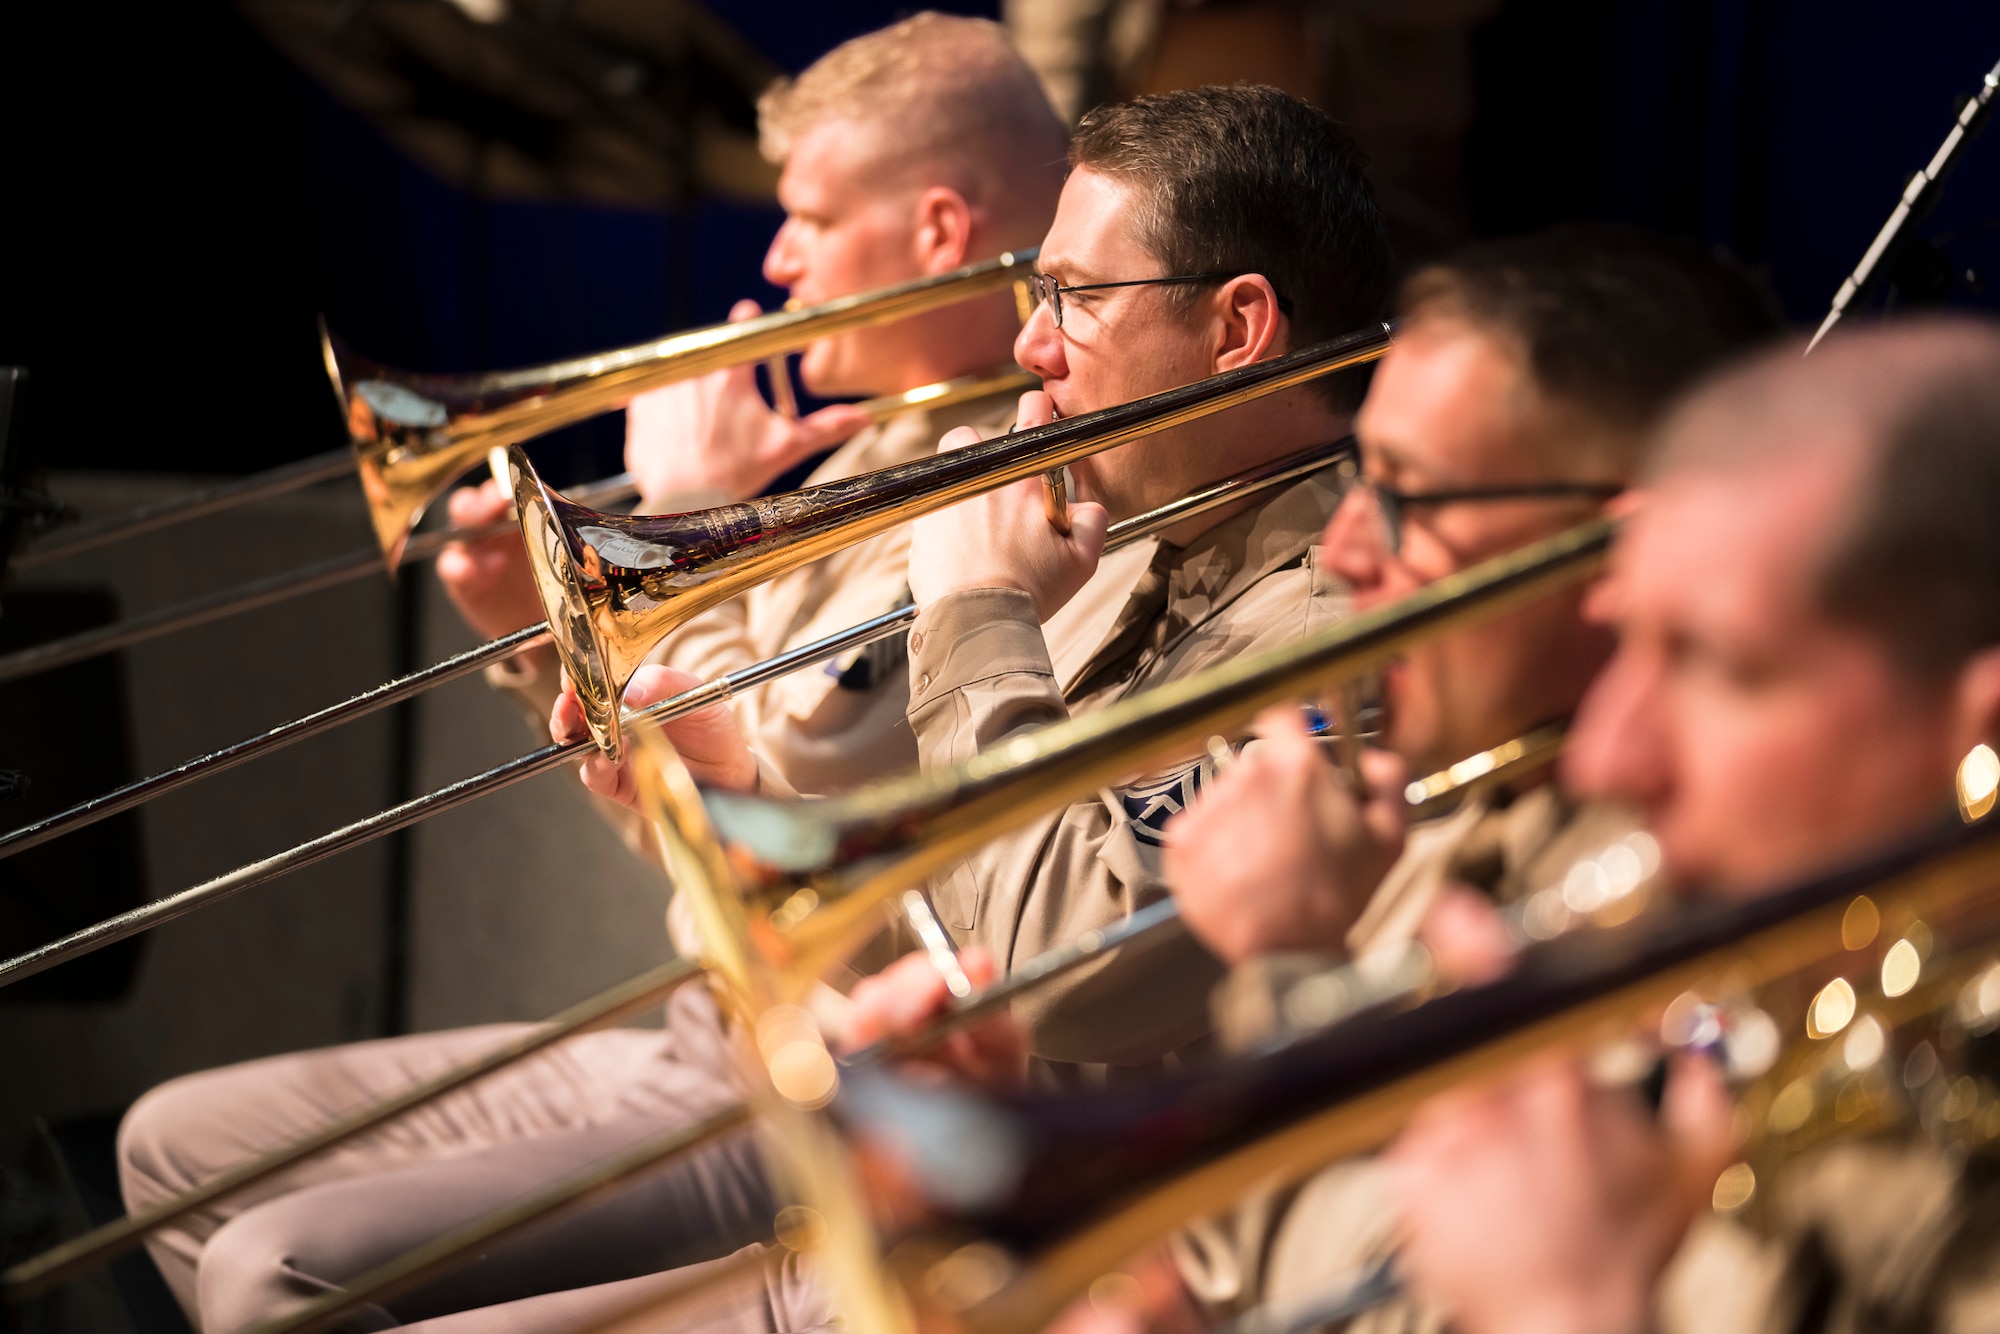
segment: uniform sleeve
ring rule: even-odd
[[[1090,930],[1121,920],[1165,894],[1150,849],[1137,837],[1124,806],[1101,799],[1078,802],[983,847],[934,880],[932,893],[941,918],[961,946],[977,943],[987,949],[1003,973]],[[925,768],[955,765],[1024,729],[1043,727],[1069,717],[1030,598],[1012,590],[973,590],[944,597],[921,613],[910,637],[911,722]],[[1015,1008],[1028,1027],[1035,1056],[1063,1064],[1143,1065],[1198,1038],[1207,1030],[1206,995],[1222,971],[1213,957],[1185,935],[1146,951],[1140,968],[1115,957],[1039,989]]]
[[[909,637],[910,702],[907,715],[917,739],[920,763],[926,769],[956,766],[1018,731],[1046,726],[1069,717],[1031,597],[1021,591],[1002,589],[975,589],[948,595],[920,611]]]

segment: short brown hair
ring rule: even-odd
[[[1581,410],[1609,431],[1626,467],[1634,466],[1647,434],[1674,398],[1706,372],[1727,359],[1777,336],[1782,327],[1775,300],[1766,288],[1738,264],[1687,242],[1615,224],[1570,224],[1522,236],[1480,243],[1418,270],[1402,285],[1397,311],[1406,322],[1439,316],[1459,319],[1516,345],[1538,390]]]
[[[1097,108],[1084,116],[1070,143],[1070,164],[1135,183],[1144,199],[1136,224],[1137,240],[1171,273],[1255,273],[1263,275],[1287,304],[1295,349],[1330,338],[1384,317],[1394,273],[1393,255],[1364,168],[1365,158],[1353,141],[1326,113],[1274,87],[1237,85],[1179,90]],[[1355,376],[1333,376],[1316,382],[1335,405],[1351,407],[1360,395]],[[1190,309],[1197,294],[1184,288],[1172,296]]]
[[[1862,458],[1847,510],[1817,557],[1813,591],[1823,613],[1876,636],[1887,654],[1915,679],[1932,683],[1950,679],[1974,653],[2000,645],[2000,325],[1964,317],[1929,317],[1838,333],[1805,358],[1803,341],[1788,342],[1709,383],[1672,416],[1651,469],[1658,476],[1742,468],[1801,454]]]
[[[796,78],[777,81],[759,99],[760,148],[769,161],[783,163],[801,134],[828,119],[880,124],[890,131],[885,146],[900,160],[916,164],[946,158],[980,170],[972,192],[990,195],[1008,188],[1008,174],[1041,166],[1052,174],[1062,163],[1066,133],[1035,75],[1012,46],[1004,29],[996,22],[926,11],[850,40],[828,52]]]

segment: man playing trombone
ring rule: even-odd
[[[1628,233],[1582,231],[1495,246],[1426,271],[1409,286],[1398,336],[1356,421],[1369,479],[1349,494],[1307,567],[1317,590],[1371,607],[1400,597],[1430,579],[1568,525],[1622,487],[1643,432],[1675,386],[1772,329],[1772,317],[1749,283],[1705,257]],[[937,891],[948,914],[957,895],[960,923],[1006,967],[1127,914],[1161,892],[1159,825],[1200,787],[1213,762],[1200,763],[1175,778],[1123,790],[1115,814],[1108,802],[1076,807],[982,853]],[[1601,634],[1580,627],[1573,597],[1558,595],[1415,655],[1391,687],[1391,719],[1411,764],[1435,767],[1567,714],[1606,649]],[[1039,1056],[1133,1063],[1196,1040],[1209,1029],[1204,986],[1234,954],[1213,926],[1255,921],[1266,848],[1229,838],[1191,878],[1214,882],[1209,901],[1184,903],[1196,937],[1040,993],[1025,1013]],[[1411,541],[1400,557],[1380,550],[1382,487],[1457,494],[1462,504],[1410,508]],[[982,742],[1055,710],[1010,679],[989,706]],[[964,728],[941,708],[928,719],[911,715],[939,759],[962,758]],[[1164,680],[1142,639],[1128,676],[1100,700]],[[1203,644],[1228,655],[1252,649],[1257,639],[1224,618]],[[1374,850],[1378,876],[1398,851],[1387,842]],[[1285,637],[1311,628],[1310,616],[1282,626]]]
[[[1160,94],[1087,114],[1072,139],[1070,176],[1040,258],[1039,306],[1016,343],[1018,360],[1044,378],[1045,392],[1024,399],[1024,424],[1068,416],[1309,345],[1380,317],[1388,295],[1390,256],[1356,148],[1323,113],[1273,89],[1230,87]],[[1207,515],[1168,532],[1110,634],[1078,671],[1058,676],[1040,627],[1090,575],[1105,524],[1243,468],[1343,436],[1360,387],[1348,377],[1327,379],[1097,455],[1072,468],[1079,495],[1067,533],[1045,521],[1032,483],[999,490],[914,524],[910,582],[921,612],[911,636],[911,722],[926,766],[954,764],[1018,731],[1068,718],[1329,622],[1346,612],[1346,598],[1314,553],[1314,539],[1341,492],[1331,468],[1252,508]],[[1158,898],[1158,827],[1199,785],[1200,767],[1164,774],[1070,807],[974,853],[931,887],[945,925],[960,944],[980,943],[1001,972]],[[1199,1035],[1186,1001],[1210,966],[1198,950],[1169,945],[1154,953],[1144,977],[1108,978],[1088,970],[1028,1011],[1036,1054],[1047,1069],[1147,1065]]]
[[[845,44],[759,102],[762,149],[784,168],[777,191],[787,216],[764,258],[764,276],[806,306],[940,273],[1038,241],[1055,209],[1067,134],[996,24],[926,12]],[[840,444],[807,479],[811,485],[899,464],[930,453],[939,434],[965,424],[992,435],[1012,424],[1017,390],[1011,346],[1020,323],[1015,300],[1003,291],[899,321],[832,335],[810,344],[799,361],[800,379],[819,397],[881,399],[965,378],[1000,386],[944,408],[909,407],[874,426],[859,406],[838,404],[798,419],[767,406],[751,364],[641,394],[627,408],[627,466],[639,483],[642,514],[687,510],[749,499],[812,456]],[[911,766],[917,755],[901,716],[900,673],[885,645],[831,672],[800,672],[734,698],[733,710],[770,774],[802,792],[828,793]],[[909,534],[901,527],[759,587],[676,632],[651,659],[696,680],[713,679],[891,609],[904,594]],[[511,534],[448,549],[438,561],[438,575],[466,622],[489,639],[542,619],[520,541]],[[559,689],[555,652],[546,646],[488,671],[488,680],[516,692],[539,728]],[[511,517],[512,501],[495,481],[451,496],[453,522],[471,527]],[[759,314],[754,302],[742,301],[732,319]],[[937,81],[956,77],[964,85],[943,96]]]
[[[1338,618],[1347,598],[1314,558],[1314,540],[1341,494],[1333,464],[1265,500],[1226,507],[1167,530],[1115,620],[1076,661],[1072,599],[1093,578],[1107,525],[1259,464],[1340,440],[1359,392],[1350,379],[1327,379],[1127,444],[1071,468],[1080,502],[1052,520],[1043,483],[1027,480],[914,522],[908,580],[921,612],[909,637],[909,721],[925,766],[955,763],[1013,733],[1094,708]],[[1085,117],[1070,146],[1071,170],[1035,276],[1037,307],[1015,342],[1015,357],[1046,385],[1022,398],[1021,425],[1032,426],[1138,398],[1313,344],[1381,316],[1392,264],[1357,149],[1325,114],[1273,88],[1190,89],[1099,109]],[[1200,782],[1193,768],[1076,805],[974,855],[931,888],[941,919],[958,944],[981,943],[1000,971],[1159,897],[1158,828]],[[1123,976],[1102,987],[1083,977],[1075,1029],[1038,1031],[1037,1055],[1054,1066],[1147,1064],[1206,1028],[1193,976],[1214,971],[1208,955],[1184,942],[1145,980],[1172,993],[1164,1002]],[[750,756],[707,731],[687,759],[704,783],[744,787],[756,776]],[[583,769],[592,790],[630,801],[629,776],[596,758]],[[667,672],[642,667],[627,698],[657,698],[677,683]],[[572,696],[562,697],[551,724],[558,741],[582,734]],[[946,448],[972,442],[963,431],[944,438]]]
[[[1428,583],[1574,525],[1628,485],[1652,428],[1675,394],[1703,373],[1777,331],[1768,297],[1740,271],[1689,246],[1616,227],[1574,227],[1476,246],[1413,274],[1398,297],[1398,339],[1379,367],[1355,423],[1364,481],[1350,490],[1321,538],[1320,565],[1351,589],[1358,611],[1392,604]],[[1314,977],[1358,952],[1385,957],[1405,945],[1445,882],[1470,879],[1499,901],[1512,902],[1635,829],[1630,809],[1569,803],[1548,780],[1548,764],[1515,771],[1504,789],[1474,795],[1449,816],[1409,830],[1404,782],[1569,717],[1611,648],[1608,635],[1583,621],[1579,591],[1559,592],[1409,650],[1383,685],[1382,748],[1360,756],[1372,796],[1361,802],[1293,709],[1272,711],[1256,741],[1167,826],[1163,873],[1196,940],[1233,969],[1217,999],[1223,1032],[1236,1041],[1265,1040],[1309,991]],[[1213,1310],[1255,1297],[1273,1213],[1267,1202],[1187,1232],[1178,1248],[1186,1283]],[[1109,970],[1107,981],[1156,966],[1151,952]],[[928,985],[920,975],[902,973],[904,987]]]

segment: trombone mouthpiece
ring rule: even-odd
[[[506,491],[510,499],[515,496],[513,475],[506,448],[495,446],[488,454],[488,465],[492,476]]]

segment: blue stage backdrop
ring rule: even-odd
[[[394,364],[439,371],[511,366],[608,347],[722,317],[734,298],[776,299],[758,271],[777,213],[706,201],[682,215],[588,205],[480,200],[437,179],[271,49],[223,0],[101,14],[79,6],[19,5],[0,8],[0,103],[15,134],[0,243],[9,271],[0,307],[0,362],[28,363],[44,377],[50,460],[61,465],[240,472],[329,447],[339,435],[314,352],[313,317],[320,312],[358,348]],[[1953,118],[1955,104],[2000,57],[2000,7],[1989,0],[1510,0],[1475,35],[1477,117],[1467,149],[1467,191],[1477,229],[1495,235],[1574,217],[1613,217],[1677,231],[1732,250],[1769,277],[1793,320],[1809,326]],[[1974,147],[1926,229],[1961,277],[1950,300],[1991,305],[1983,285],[2000,263],[2000,132]],[[841,39],[896,18],[907,5],[719,0],[712,6],[779,67],[795,71]],[[537,446],[556,478],[601,472],[615,465],[622,425],[609,417]]]

